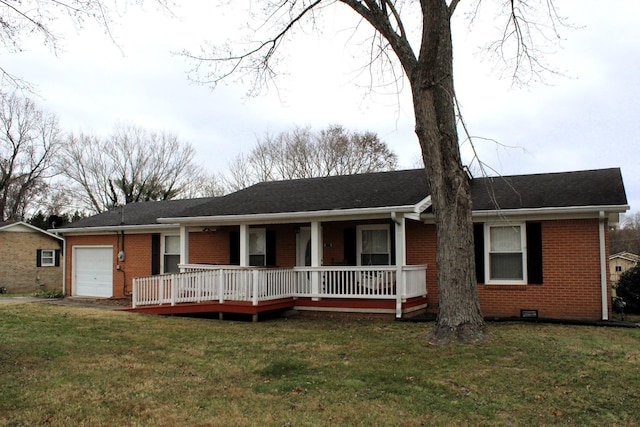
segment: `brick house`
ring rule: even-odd
[[[204,312],[235,312],[253,314],[286,307],[313,311],[362,312],[404,317],[426,312],[437,313],[438,300],[435,227],[425,170],[410,170],[261,183],[220,198],[140,203],[91,217],[57,230],[66,237],[67,251],[65,289],[71,295],[132,296],[135,310],[153,313]],[[482,311],[486,317],[509,317],[532,316],[567,319],[607,319],[610,308],[610,289],[608,285],[608,228],[628,206],[619,168],[573,172],[477,178],[470,177],[473,203],[475,257],[478,288]]]
[[[0,222],[0,256],[2,260],[0,264],[0,287],[11,293],[33,292],[45,290],[61,290],[63,281],[61,259],[62,255],[63,239],[56,235],[20,221],[13,222]]]

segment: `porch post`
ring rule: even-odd
[[[311,223],[311,267],[321,267],[322,249],[321,228],[319,222],[315,221]],[[312,294],[316,294],[320,293],[321,273],[320,271],[313,271],[311,277],[311,286]],[[314,296],[313,300],[318,300],[318,298]]]
[[[394,220],[395,226],[395,248],[396,270],[396,318],[402,318],[402,300],[405,293],[405,278],[403,268],[406,264],[406,252],[405,247],[406,243],[405,234],[406,230],[405,225],[406,220],[403,214],[395,215],[391,215]]]
[[[189,263],[189,235],[187,227],[181,224],[180,229],[180,262],[179,260],[180,265],[184,265]],[[181,272],[185,270],[181,269]]]
[[[244,267],[248,267],[250,263],[249,262],[249,228],[248,224],[240,224],[240,266]]]

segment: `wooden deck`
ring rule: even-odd
[[[238,301],[226,301],[222,303],[212,301],[196,303],[184,303],[173,305],[168,304],[164,305],[147,306],[125,309],[130,312],[159,315],[219,314],[221,319],[226,314],[232,314],[251,315],[254,321],[258,320],[260,314],[282,310],[291,309],[302,311],[346,313],[388,314],[392,318],[395,314],[397,303],[393,300],[378,300],[331,299],[315,300],[308,298],[283,298],[283,299],[259,302],[256,306],[252,302]],[[403,312],[408,314],[426,309],[427,305],[427,297],[417,297],[404,302],[402,306]]]
[[[159,314],[233,313],[252,315],[256,321],[259,313],[291,308],[308,311],[326,311],[389,314],[399,317],[426,307],[426,285],[425,278],[426,266],[307,267],[278,269],[242,268],[227,266],[188,265],[183,267],[182,273],[135,278],[133,286],[132,312]]]

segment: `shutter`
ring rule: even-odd
[[[266,266],[276,266],[276,230],[266,230]]]
[[[36,252],[36,265],[37,267],[41,267],[41,254],[42,250],[41,249],[37,249]]]
[[[240,233],[236,231],[231,231],[229,234],[229,265],[240,265]]]
[[[478,224],[474,224],[473,228],[474,240],[475,265],[476,275],[476,279],[477,283],[485,283],[485,269],[484,250],[485,252],[484,243],[484,226],[483,222]]]
[[[160,250],[161,245],[160,234],[152,234],[151,239],[152,237],[151,245],[152,243],[151,254],[151,274],[156,275],[160,274],[160,261],[161,257]]]
[[[344,259],[345,265],[353,266],[357,265],[357,256],[356,233],[356,228],[344,228]]]
[[[543,255],[542,250],[542,236],[541,223],[529,222],[526,225],[527,256],[527,268],[528,284],[543,284],[543,264],[542,259]]]
[[[55,250],[54,253],[54,264],[57,268],[58,267],[60,266],[61,250]]]

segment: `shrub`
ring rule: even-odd
[[[621,276],[616,287],[616,295],[622,298],[626,304],[625,309],[626,312],[640,314],[640,265],[638,265],[633,268],[626,271]]]
[[[34,295],[35,297],[50,298],[63,298],[64,296],[63,292],[60,290],[48,290],[44,291],[40,291],[35,293]]]

